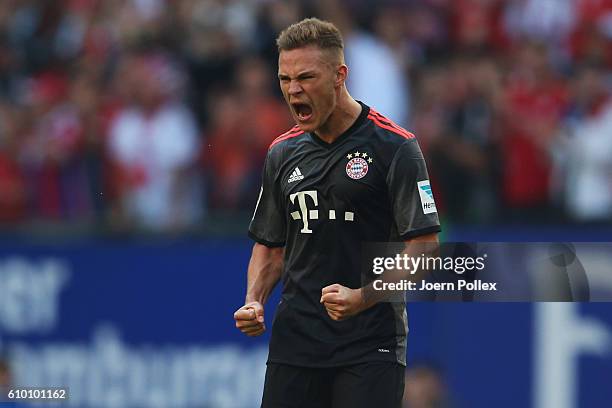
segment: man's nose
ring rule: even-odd
[[[300,94],[298,93],[302,92],[302,88],[299,83],[298,81],[291,81],[289,85],[288,93],[291,95]]]

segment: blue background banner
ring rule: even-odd
[[[242,304],[246,283],[245,272],[252,244],[245,240],[217,240],[213,241],[164,243],[89,242],[57,245],[4,244],[0,252],[0,348],[12,364],[15,384],[26,386],[66,386],[71,389],[67,406],[92,407],[219,407],[246,408],[258,406],[265,367],[268,335],[253,339],[242,336],[234,327],[233,311]],[[428,363],[440,368],[455,407],[477,407],[592,408],[606,406],[612,397],[612,306],[605,303],[410,303],[409,308],[409,364]],[[278,292],[267,305],[266,320],[270,325]]]

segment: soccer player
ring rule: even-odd
[[[245,304],[235,312],[236,327],[249,336],[259,336],[265,331],[264,304],[281,276],[284,285],[272,329],[262,404],[264,408],[297,407],[370,408],[376,406],[388,408],[400,407],[403,392],[407,323],[404,304],[377,301],[375,297],[364,296],[360,268],[361,244],[370,241],[437,241],[439,223],[423,157],[414,136],[371,108],[350,96],[345,85],[348,73],[343,54],[343,41],[339,30],[331,23],[312,18],[292,25],[283,31],[277,39],[279,54],[278,76],[282,92],[297,125],[272,142],[264,166],[262,187],[249,230],[250,237],[255,241],[248,269],[248,284]]]

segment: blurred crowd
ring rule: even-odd
[[[115,230],[182,231],[200,228],[218,214],[240,214],[252,212],[259,188],[261,168],[270,141],[293,125],[276,83],[276,35],[284,27],[308,15],[333,20],[344,32],[349,70],[349,92],[415,133],[428,159],[433,186],[444,220],[464,224],[537,223],[612,223],[612,0],[310,0],[1,0],[0,7],[0,225],[19,225],[37,222],[96,225]]]

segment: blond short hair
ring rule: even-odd
[[[343,55],[344,43],[340,31],[333,23],[315,18],[308,18],[291,25],[282,31],[276,40],[279,53],[283,51],[287,51],[312,45],[316,46],[322,50],[330,51],[339,56],[343,61]]]

